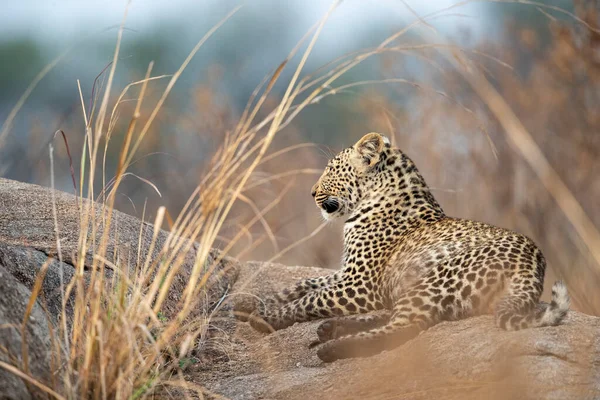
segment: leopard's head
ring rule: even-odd
[[[342,151],[329,161],[323,173],[312,189],[312,194],[325,219],[330,220],[336,218],[348,217],[360,202],[371,186],[377,173],[376,166],[381,159],[383,152],[390,148],[390,143],[388,138],[378,133],[369,133],[361,138],[355,145]]]

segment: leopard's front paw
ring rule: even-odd
[[[320,343],[324,343],[337,338],[343,334],[340,331],[340,325],[336,319],[332,319],[321,323],[317,329],[317,333]]]
[[[351,345],[348,341],[342,340],[337,340],[333,341],[330,341],[322,345],[317,351],[317,356],[324,362],[328,363],[333,362],[337,360],[353,357],[353,349]]]
[[[317,351],[318,358],[327,363],[342,359],[367,357],[375,354],[381,351],[375,351],[366,343],[361,342],[360,339],[353,337],[347,337],[339,339],[332,340],[323,344]]]
[[[233,315],[239,320],[244,322],[248,321],[250,316],[255,312],[260,309],[261,301],[253,296],[239,296],[235,301],[233,305]]]
[[[256,330],[262,333],[271,333],[275,331],[272,325],[268,323],[266,319],[258,311],[254,311],[248,318],[250,325]]]

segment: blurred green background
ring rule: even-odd
[[[116,81],[118,87],[142,78],[149,62],[154,61],[154,75],[173,73],[197,41],[230,10],[241,4],[243,8],[209,40],[187,69],[170,97],[168,107],[183,115],[197,112],[189,101],[196,85],[209,85],[215,96],[222,98],[234,114],[239,114],[257,84],[276,68],[303,35],[329,9],[330,3],[316,0],[288,1],[257,0],[241,3],[229,0],[189,0],[159,1],[132,1],[127,20]],[[32,133],[48,138],[75,118],[82,117],[76,80],[81,82],[84,96],[89,100],[94,79],[112,59],[117,31],[127,3],[121,0],[91,1],[6,0],[0,14],[0,121],[4,121],[11,109],[36,75],[55,58],[67,51],[66,55],[35,89],[14,123],[8,143],[0,148],[0,169],[6,177],[34,182],[40,179],[31,168],[30,159],[22,157],[41,151],[46,142],[41,138],[31,138]],[[326,26],[306,68],[307,73],[345,53],[377,45],[383,38],[415,19],[401,1],[346,1],[336,11]],[[534,7],[525,7],[521,5],[476,2],[447,11],[447,15],[431,22],[444,34],[462,46],[473,47],[486,42],[503,42],[506,18],[543,30],[549,18]],[[334,144],[362,117],[343,105],[354,98],[350,93],[329,99],[321,106],[310,111],[310,117],[303,119],[303,135],[316,142]],[[373,60],[343,76],[342,82],[381,78],[381,61]],[[456,2],[445,0],[407,2],[412,9],[422,15],[451,6]],[[163,131],[164,136],[190,134],[166,126]],[[573,12],[571,1],[548,1]],[[409,78],[417,79],[420,71],[418,65],[407,71]],[[281,92],[292,70],[288,68],[277,89]],[[69,179],[58,179],[57,186],[68,190]],[[81,126],[79,132],[66,132],[70,136],[82,134]]]

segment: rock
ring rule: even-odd
[[[61,309],[60,284],[61,270],[66,283],[74,274],[74,262],[77,258],[77,254],[80,226],[80,208],[90,209],[91,203],[64,192],[54,191],[54,198],[63,262],[58,261],[57,246],[51,189],[35,185],[0,178],[0,258],[12,274],[27,287],[31,288],[39,269],[50,258],[49,270],[43,284],[43,290],[50,313],[55,316]],[[133,271],[138,259],[144,261],[148,257],[151,263],[157,259],[170,234],[164,230],[159,231],[152,247],[153,226],[136,218],[114,210],[105,256],[110,261],[115,260],[118,254],[119,265],[127,265],[128,270]],[[238,262],[226,256],[217,267],[207,285],[207,289],[198,305],[198,312],[204,312],[225,295],[237,276]],[[194,242],[191,252],[185,255],[185,261],[179,274],[174,281],[163,311],[167,317],[177,309],[183,290],[189,279],[197,246]],[[101,220],[108,217],[108,212],[95,202],[93,218],[88,225],[91,238],[91,226],[95,226],[96,243],[100,243],[103,233]],[[84,256],[86,270],[92,265],[94,249],[90,248]],[[212,250],[207,265],[219,255],[217,250]],[[105,267],[106,278],[113,277],[113,270]]]
[[[0,178],[0,242],[10,245],[22,246],[38,250],[53,257],[57,257],[57,242],[54,217],[52,191],[48,188]],[[89,214],[94,216],[87,225],[90,239],[95,228],[97,239],[102,238],[103,232],[102,220],[109,216],[98,203],[93,203],[64,192],[54,191],[54,200],[57,217],[57,227],[62,253],[63,261],[73,265],[76,261],[80,228],[85,225],[80,219],[80,209],[89,210],[94,206],[94,212]],[[138,242],[141,233],[141,260],[148,254],[152,237],[152,225],[120,212],[114,210],[105,258],[112,261],[117,253],[123,264],[133,264],[137,258]],[[151,258],[156,258],[168,235],[163,231],[151,253]],[[85,254],[86,266],[90,266],[92,261],[93,248]]]
[[[298,324],[268,335],[259,334],[251,329],[247,323],[237,322],[228,326],[228,358],[189,372],[191,380],[202,385],[212,392],[234,399],[439,399],[513,399],[600,399],[600,318],[571,311],[562,326],[507,332],[495,327],[492,315],[438,324],[399,348],[365,359],[353,359],[324,364],[316,357],[316,349],[308,346],[317,339],[316,329],[322,321]],[[299,278],[328,274],[329,270],[301,267],[288,267],[276,264],[247,263],[242,268],[232,296],[235,309],[245,308],[235,303],[248,301],[251,297],[248,293],[261,296],[291,285]]]
[[[26,287],[17,281],[7,270],[0,259],[0,361],[21,367],[23,362],[21,343],[22,343],[21,326],[31,293]],[[47,384],[51,377],[51,359],[49,349],[51,344],[49,326],[46,316],[39,304],[35,303],[32,309],[29,320],[25,328],[29,369],[31,374],[42,382]],[[0,398],[7,399],[23,400],[32,398],[31,393],[40,396],[39,392],[30,385],[31,392],[20,378],[0,367]]]
[[[0,327],[21,320],[24,311],[19,308],[7,309],[12,303],[19,304],[24,299],[26,305],[39,271],[46,264],[48,268],[35,306],[37,324],[46,324],[46,317],[40,305],[47,309],[49,322],[57,326],[62,310],[61,280],[65,286],[75,276],[79,233],[82,225],[80,219],[80,208],[90,207],[92,203],[63,192],[55,191],[53,198],[51,189],[0,178],[0,264],[3,276],[14,286],[12,291],[0,291],[0,297],[5,303],[0,302]],[[159,229],[153,247],[153,226],[129,215],[114,210],[105,255],[109,261],[119,259],[119,267],[126,266],[126,273],[134,271],[139,258],[142,262],[148,257],[151,263],[161,256],[160,252],[169,237],[170,233]],[[223,299],[235,281],[240,263],[226,256],[217,265],[200,295],[189,319],[204,317]],[[189,281],[198,245],[192,242],[191,249],[184,257],[184,262],[172,285],[161,311],[167,319],[178,310],[184,289]],[[88,224],[90,238],[95,237],[96,243],[100,243],[103,233],[101,220],[110,214],[95,202],[93,216]],[[8,393],[15,398],[20,398],[20,388],[12,384],[4,391],[3,382],[13,382],[15,377],[0,367],[0,398]],[[93,263],[94,248],[90,248],[84,255],[84,282],[88,281],[90,269]],[[39,341],[34,344],[39,354],[49,355],[49,341]],[[56,208],[58,232],[61,246],[61,258],[58,254],[53,207],[53,200]],[[7,337],[13,348],[20,348],[20,337],[12,334]],[[209,267],[219,254],[218,250],[212,249],[205,269]],[[115,273],[107,266],[104,270],[107,286]],[[72,301],[68,301],[66,308],[68,326],[73,308]],[[50,337],[46,335],[27,335],[32,341],[39,337]],[[48,369],[40,360],[39,366]],[[40,350],[44,345],[47,351]]]
[[[63,287],[72,279],[75,273],[75,269],[72,265],[50,258],[43,252],[27,247],[15,245],[10,245],[0,242],[0,264],[4,266],[9,273],[27,288],[31,289],[35,282],[38,273],[45,263],[48,263],[48,267],[42,288],[41,300],[48,311],[50,316],[55,324],[58,323],[58,318],[62,311],[62,302],[61,279]],[[73,295],[67,303],[66,312],[71,316],[73,307]]]
[[[269,335],[263,335],[233,317],[233,310],[251,309],[256,299],[289,286],[301,278],[323,275],[331,271],[323,269],[254,262],[242,265],[227,257],[219,264],[191,319],[213,312],[211,334],[201,341],[194,352],[195,361],[184,369],[186,379],[204,387],[212,393],[234,399],[361,399],[365,398],[424,399],[596,399],[600,398],[600,318],[572,312],[561,326],[508,332],[496,328],[491,315],[438,324],[402,346],[369,358],[344,360],[325,365],[316,355],[316,349],[308,347],[317,339],[316,330],[321,321],[297,324]],[[14,358],[7,357],[0,346],[0,361],[20,366],[21,340],[20,323],[39,269],[47,263],[48,270],[42,286],[42,298],[36,302],[26,329],[31,372],[43,382],[49,382],[51,369],[49,323],[55,323],[61,305],[60,276],[66,282],[75,274],[74,262],[77,258],[77,240],[80,227],[79,207],[88,204],[67,193],[55,192],[59,231],[62,250],[62,261],[58,261],[51,190],[0,178],[0,345],[8,349]],[[154,250],[149,248],[152,238],[152,226],[115,210],[107,250],[109,258],[118,253],[124,262],[134,265],[139,251],[140,259],[159,257],[159,250],[170,234],[160,230]],[[12,374],[0,367],[0,398],[26,399],[38,393]],[[176,311],[183,289],[188,281],[197,245],[194,244],[164,306],[167,315]],[[92,249],[84,255],[86,275],[92,261]],[[95,224],[107,215],[97,206],[93,220]],[[218,251],[211,251],[211,260],[218,256]],[[48,320],[40,305],[48,309]],[[114,272],[108,269],[104,272],[110,277]]]

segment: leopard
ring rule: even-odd
[[[444,321],[454,321],[479,315],[492,314],[497,327],[508,331],[559,325],[568,313],[570,300],[566,285],[560,280],[553,284],[551,303],[540,301],[543,290],[546,261],[540,249],[528,236],[486,223],[447,216],[412,160],[383,134],[371,132],[329,160],[322,174],[310,192],[325,221],[344,220],[342,268],[328,275],[305,279],[267,298],[256,307],[248,319],[255,330],[267,333],[286,328],[296,323],[325,319],[317,328],[318,339],[310,347],[317,347],[317,355],[324,363],[349,358],[367,357],[401,346],[432,326]]]

